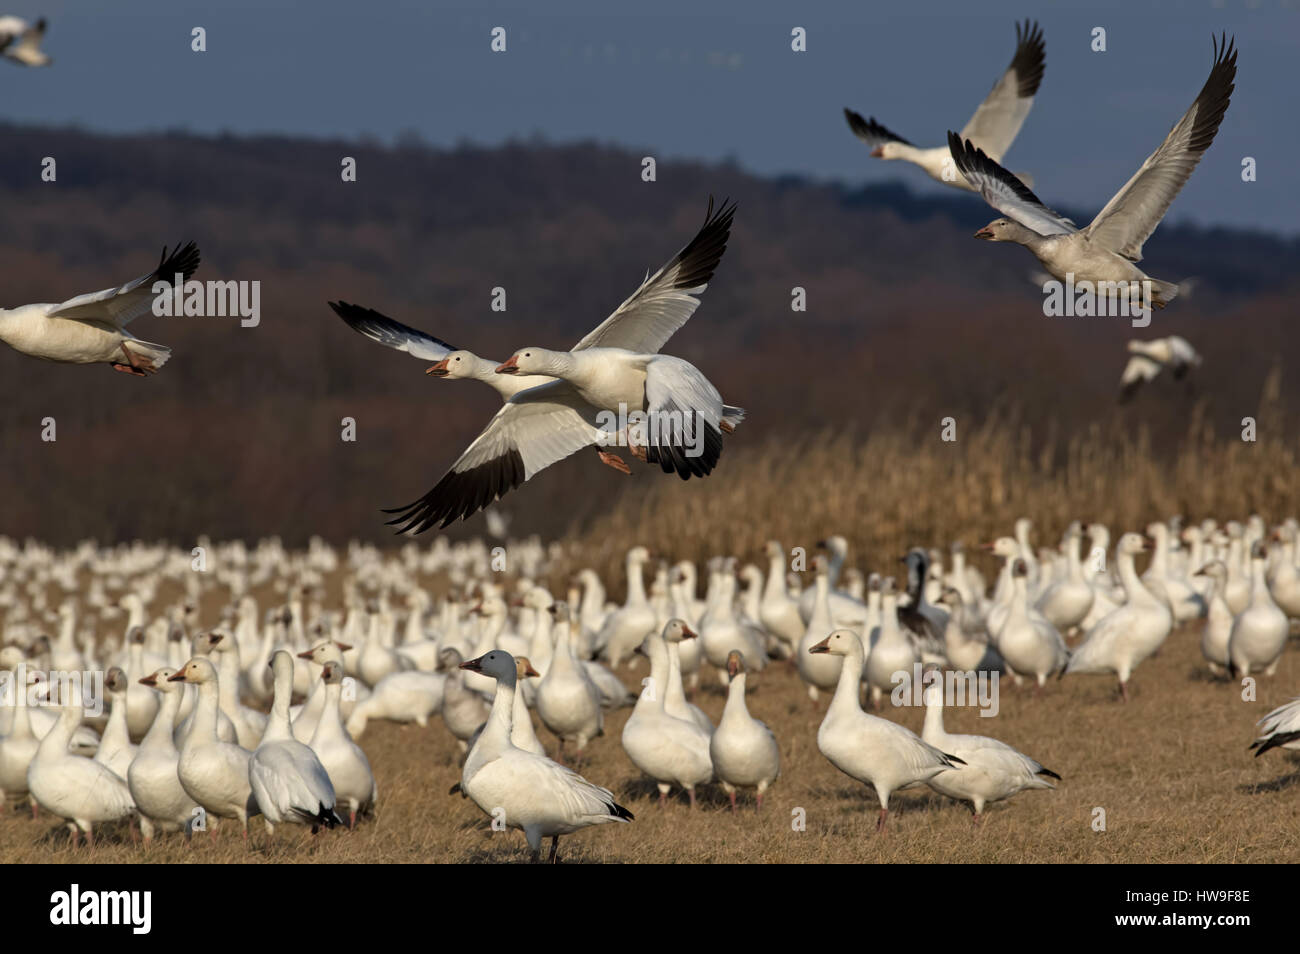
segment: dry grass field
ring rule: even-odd
[[[1174,631],[1159,654],[1136,670],[1131,703],[1121,704],[1111,677],[1075,676],[1051,682],[1041,697],[1003,685],[997,717],[981,719],[975,709],[946,710],[948,731],[990,734],[1023,750],[1064,777],[1056,792],[1027,792],[991,808],[981,829],[973,828],[968,808],[922,788],[896,794],[887,834],[875,834],[875,794],[831,766],[816,748],[816,733],[825,704],[813,707],[792,667],[781,662],[750,678],[749,711],[772,727],[781,745],[782,773],[758,815],[748,793],[733,816],[719,787],[707,786],[694,812],[678,794],[665,809],[620,748],[620,734],[630,708],[613,713],[579,769],[637,815],[633,824],[604,826],[561,839],[560,859],[569,862],[1292,862],[1300,860],[1300,757],[1277,749],[1256,760],[1248,749],[1258,717],[1300,691],[1300,645],[1293,639],[1274,678],[1259,679],[1256,701],[1244,701],[1241,685],[1210,679],[1198,652],[1200,621]],[[1193,414],[1186,440],[1171,456],[1146,454],[1142,437],[1108,441],[1099,431],[1032,453],[1030,437],[1008,421],[986,422],[951,444],[901,433],[820,439],[794,450],[774,445],[727,452],[720,478],[688,485],[666,480],[594,526],[577,529],[549,581],[557,594],[576,565],[599,567],[614,600],[622,600],[621,556],[632,543],[646,543],[661,557],[701,559],[720,552],[755,560],[768,537],[807,547],[832,529],[850,538],[852,565],[894,573],[906,544],[985,540],[1023,513],[1035,517],[1037,541],[1052,544],[1070,518],[1100,519],[1117,532],[1166,516],[1242,518],[1254,510],[1279,520],[1300,500],[1300,476],[1291,450],[1279,439],[1248,443],[1207,434]],[[448,790],[460,777],[451,734],[436,720],[426,729],[373,722],[361,740],[379,781],[379,811],[353,831],[326,832],[312,839],[286,826],[269,842],[258,820],[249,847],[229,828],[188,848],[179,837],[157,842],[146,851],[129,843],[126,831],[104,831],[97,849],[72,851],[64,826],[11,811],[0,818],[0,862],[514,862],[528,860],[519,832],[492,833],[483,812]],[[725,700],[714,671],[706,667],[694,699],[716,722]],[[890,709],[885,715],[920,731],[921,709]],[[216,619],[225,593],[215,587],[203,598],[204,619]],[[637,686],[645,668],[622,673],[629,687]],[[796,808],[805,810],[805,831],[791,825]],[[1105,810],[1105,831],[1093,829],[1098,808]],[[257,593],[264,607],[275,603],[270,589]],[[339,579],[325,605],[337,605]],[[446,581],[427,581],[440,594]]]

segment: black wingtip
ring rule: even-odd
[[[1049,777],[1058,780],[1063,780],[1060,775],[1044,767],[1039,769],[1036,774],[1042,776]]]
[[[163,247],[159,264],[155,270],[155,275],[159,280],[172,281],[177,273],[183,274],[185,280],[189,280],[199,266],[201,259],[199,250],[195,242],[191,241],[182,246],[178,243],[174,250],[169,255],[167,247]]]
[[[631,811],[615,802],[611,802],[611,814],[615,817],[625,819],[628,821],[632,821],[636,818]]]
[[[1017,96],[1022,99],[1034,97],[1040,85],[1045,71],[1045,43],[1042,28],[1037,22],[1026,19],[1023,24],[1017,24],[1017,47],[1010,67],[1017,75]]]

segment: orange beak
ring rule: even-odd
[[[698,638],[698,634],[689,627],[684,625],[683,628],[683,634],[684,638],[691,639]]]
[[[518,361],[517,356],[513,355],[508,359],[495,368],[495,372],[501,374],[514,374],[518,372]]]
[[[529,663],[525,668],[524,675],[527,677],[536,677],[540,675]]]
[[[973,237],[980,239],[993,239],[993,233],[991,229],[985,226],[975,233]]]
[[[828,637],[808,648],[808,652],[811,654],[818,654],[829,653],[829,635]]]
[[[143,677],[138,680],[138,683],[147,686],[156,686],[156,679],[154,675],[148,675],[150,676]]]
[[[439,377],[447,376],[449,369],[449,359],[445,358],[426,369],[425,373]]]
[[[870,151],[870,155],[873,157],[882,158],[883,156],[883,147],[877,146]]]

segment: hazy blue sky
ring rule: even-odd
[[[56,61],[50,70],[23,70],[1,63],[3,118],[120,131],[175,129],[391,138],[411,129],[436,146],[470,140],[488,145],[538,132],[554,142],[592,138],[636,148],[659,157],[735,158],[747,170],[866,182],[897,177],[921,190],[933,188],[918,170],[873,160],[847,130],[840,109],[850,105],[921,145],[939,145],[948,127],[959,129],[1011,58],[1015,19],[1032,13],[1046,30],[1047,62],[1044,84],[1007,165],[1034,173],[1037,193],[1048,203],[1096,211],[1136,168],[1193,99],[1212,65],[1211,33],[1235,33],[1240,53],[1236,93],[1217,140],[1171,211],[1169,218],[1298,232],[1295,161],[1300,152],[1300,0],[1139,0],[1095,3],[827,0],[808,2],[682,0],[344,3],[339,0],[227,0],[209,5],[175,0],[18,0],[7,12],[50,19],[46,48]],[[790,29],[797,25],[808,30],[808,52],[791,52]],[[1241,157],[1256,157],[1259,182],[1241,183]],[[190,28],[207,28],[208,52],[190,52]],[[1098,25],[1107,29],[1107,53],[1090,51],[1090,31]],[[489,30],[507,28],[508,52],[491,53]]]

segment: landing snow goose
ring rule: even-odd
[[[93,823],[116,821],[133,816],[137,810],[126,782],[104,764],[68,751],[74,730],[81,722],[84,712],[82,700],[75,695],[65,700],[55,725],[42,740],[27,770],[27,786],[33,800],[48,812],[66,820],[75,848],[79,833],[84,833],[89,845],[94,846]]]
[[[726,660],[726,670],[730,679],[727,698],[722,717],[710,740],[710,755],[716,776],[730,798],[732,811],[736,812],[736,791],[738,787],[756,787],[756,809],[761,810],[764,793],[780,773],[779,748],[774,735],[766,725],[749,714],[745,700],[746,669],[742,652],[732,650]]]
[[[550,862],[555,863],[559,837],[598,824],[633,821],[632,813],[615,802],[612,793],[548,758],[519,748],[511,740],[517,672],[516,661],[505,651],[496,650],[461,664],[463,669],[492,676],[498,682],[487,724],[464,763],[460,790],[493,818],[503,811],[506,825],[522,830],[535,860],[539,858],[542,839],[551,837]]]
[[[441,480],[417,502],[389,511],[399,532],[423,532],[438,523],[443,527],[478,512],[546,467],[586,447],[625,439],[635,455],[685,479],[711,474],[722,451],[722,432],[730,432],[743,418],[743,410],[725,405],[716,389],[692,363],[658,353],[674,332],[687,323],[725,250],[735,207],[724,203],[715,215],[711,199],[705,224],[687,246],[639,287],[614,313],[567,352],[533,347],[521,348],[495,369],[501,375],[543,375],[558,379],[513,395]],[[628,417],[635,411],[646,415],[645,426],[638,426]],[[614,433],[612,420],[631,424]]]
[[[1075,224],[1043,204],[1028,187],[967,137],[948,132],[949,149],[957,167],[991,206],[1004,215],[974,234],[979,239],[1016,242],[1029,248],[1049,274],[1064,282],[1070,274],[1075,282],[1151,282],[1153,306],[1162,308],[1178,294],[1177,284],[1152,279],[1135,265],[1142,260],[1143,243],[1148,239],[1214,139],[1233,93],[1237,57],[1232,41],[1214,42],[1215,61],[1209,76],[1197,98],[1159,146],[1086,228],[1079,230]]]
[[[342,320],[357,332],[374,341],[423,361],[435,362],[425,370],[428,375],[449,380],[465,379],[481,381],[494,389],[506,403],[517,393],[555,380],[546,375],[503,375],[494,373],[500,362],[481,357],[470,351],[457,348],[433,336],[392,319],[375,310],[341,301],[327,303]],[[487,516],[490,533],[495,537],[504,538],[508,521],[499,511],[492,510]],[[629,475],[631,469],[617,454],[598,448],[600,462]]]
[[[1042,31],[1038,24],[1028,21],[1016,25],[1017,44],[1011,63],[963,129],[962,138],[972,140],[998,162],[1010,147],[1029,113],[1043,76],[1045,64],[1045,47]],[[920,148],[888,130],[873,118],[867,120],[852,110],[844,109],[845,116],[853,133],[871,147],[871,155],[880,159],[908,161],[922,168],[932,179],[968,191],[978,191],[978,187],[973,185],[951,168],[948,150],[943,147]]]
[[[1256,724],[1261,727],[1257,738],[1249,747],[1255,750],[1256,757],[1273,748],[1282,748],[1292,750],[1300,750],[1300,695],[1267,714]]]
[[[136,746],[131,743],[127,727],[126,694],[127,679],[124,670],[112,666],[105,675],[104,687],[109,695],[111,703],[110,715],[101,737],[99,746],[93,760],[107,767],[124,780],[136,753]]]
[[[1027,789],[1051,789],[1055,787],[1048,779],[1060,779],[1059,775],[1008,745],[990,737],[950,733],[945,730],[943,718],[943,692],[937,685],[927,687],[924,696],[926,711],[921,739],[940,750],[958,756],[965,764],[942,772],[928,780],[928,785],[936,791],[955,799],[971,802],[975,825],[980,823],[986,803],[1001,801]]]
[[[1067,649],[1059,631],[1036,609],[1030,604],[1027,588],[1027,570],[1023,559],[1016,557],[1012,562],[1012,591],[1005,616],[996,638],[997,649],[1018,683],[1020,677],[1033,677],[1036,681],[1035,693],[1040,692],[1048,677],[1060,671],[1067,663]]]
[[[1071,653],[1065,673],[1114,673],[1118,677],[1122,700],[1128,701],[1128,681],[1133,670],[1160,647],[1172,629],[1173,618],[1167,604],[1148,590],[1139,578],[1134,567],[1134,557],[1146,548],[1143,538],[1135,533],[1125,533],[1116,545],[1116,560],[1121,580],[1128,597],[1127,602],[1103,618],[1088,632],[1084,641]]]
[[[10,61],[24,66],[33,67],[48,66],[53,60],[39,48],[47,27],[47,20],[42,16],[33,25],[17,16],[0,16],[0,54]]]
[[[692,719],[680,718],[667,712],[664,682],[652,677],[647,682],[623,730],[621,739],[624,750],[637,769],[655,780],[659,789],[661,806],[666,804],[667,796],[673,785],[684,788],[689,795],[691,806],[695,806],[695,788],[714,777],[710,751],[710,734]],[[663,635],[653,634],[647,637],[647,651],[655,640],[664,644],[669,634],[693,639],[694,633],[682,619],[673,618],[666,623]]]
[[[192,242],[169,253],[164,249],[158,268],[121,286],[78,296],[61,303],[28,304],[11,309],[0,309],[0,340],[21,353],[45,360],[77,364],[108,363],[116,370],[142,377],[159,370],[170,357],[170,348],[135,338],[125,328],[134,320],[151,311],[154,299],[153,284],[158,281],[173,282],[178,273],[188,280],[199,265],[199,251]]]
[[[1213,674],[1222,675],[1228,671],[1230,664],[1228,649],[1234,618],[1223,597],[1227,579],[1227,569],[1222,561],[1212,560],[1196,572],[1197,576],[1210,579],[1212,586],[1207,597],[1208,609],[1200,643],[1201,652]]]
[[[266,823],[268,834],[273,833],[275,825],[282,823],[308,824],[314,834],[321,826],[332,828],[342,822],[335,812],[335,792],[329,775],[312,748],[294,739],[289,717],[294,675],[293,655],[278,649],[271,661],[274,678],[274,701],[261,741],[248,761],[248,782]]]
[[[321,680],[325,687],[324,708],[309,743],[310,747],[325,768],[335,793],[337,807],[346,805],[348,812],[348,828],[355,828],[358,813],[372,808],[377,799],[377,786],[365,752],[352,739],[341,720],[340,705],[344,675],[341,661],[329,661],[322,667]]]
[[[941,772],[964,764],[961,759],[935,748],[904,727],[864,712],[858,700],[864,662],[861,639],[852,630],[838,629],[808,650],[813,653],[840,656],[842,664],[838,684],[817,735],[818,746],[823,755],[842,772],[874,788],[880,804],[877,830],[883,830],[888,816],[889,798],[894,791],[927,781]]]
[[[219,704],[218,672],[209,659],[199,656],[190,660],[167,680],[195,685],[198,694],[190,730],[179,746],[178,776],[185,791],[209,815],[237,819],[242,826],[244,841],[248,838],[248,818],[259,811],[249,779],[249,763],[252,753],[236,744],[219,739],[217,731]],[[215,835],[215,827],[208,826],[210,833]]]
[[[1154,379],[1167,368],[1176,380],[1183,380],[1191,370],[1201,365],[1203,359],[1182,336],[1171,335],[1164,338],[1149,340],[1131,340],[1126,344],[1130,356],[1121,375],[1119,400],[1122,404],[1132,399],[1142,385]]]
[[[1257,541],[1252,545],[1251,560],[1251,576],[1252,586],[1250,600],[1246,607],[1234,620],[1229,638],[1228,653],[1231,675],[1239,678],[1261,670],[1268,676],[1272,676],[1276,670],[1289,635],[1289,620],[1273,600],[1265,578],[1266,554],[1262,542]]]
[[[166,667],[141,678],[137,682],[159,692],[162,700],[152,725],[142,741],[128,770],[126,778],[130,792],[139,810],[142,833],[146,842],[150,841],[156,831],[190,831],[190,826],[197,816],[199,807],[183,788],[178,775],[179,752],[172,735],[184,688],[182,684],[168,680],[176,671]]]

